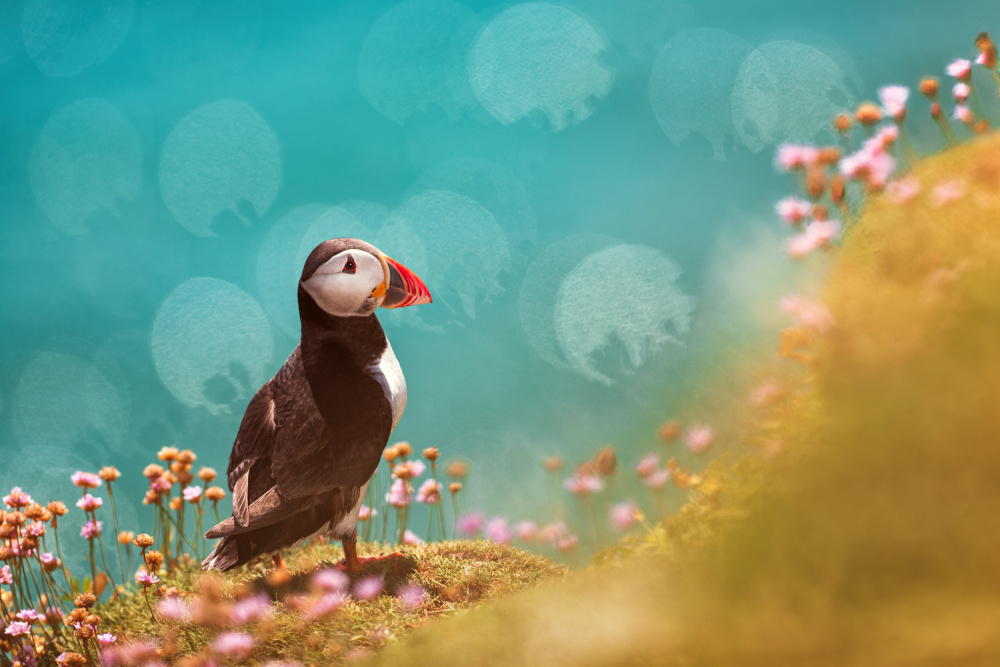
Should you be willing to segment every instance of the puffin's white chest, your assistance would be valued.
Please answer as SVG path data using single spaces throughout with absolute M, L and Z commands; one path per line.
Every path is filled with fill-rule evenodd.
M 380 360 L 366 367 L 365 371 L 380 383 L 391 406 L 393 418 L 392 425 L 394 429 L 404 411 L 407 399 L 406 386 L 400 365 L 390 345 L 387 340 L 387 347 Z

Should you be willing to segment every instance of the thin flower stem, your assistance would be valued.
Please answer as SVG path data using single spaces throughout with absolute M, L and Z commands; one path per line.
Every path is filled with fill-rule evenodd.
M 148 588 L 143 585 L 143 592 L 146 603 L 151 616 L 153 623 L 158 625 L 158 622 L 156 618 L 155 614 L 149 601 L 148 594 Z
M 118 541 L 119 529 L 117 518 L 116 506 L 111 487 L 111 481 L 106 481 L 108 494 L 112 510 L 115 542 L 117 549 L 120 567 L 121 581 L 123 585 L 125 581 L 124 564 L 121 548 L 121 543 Z

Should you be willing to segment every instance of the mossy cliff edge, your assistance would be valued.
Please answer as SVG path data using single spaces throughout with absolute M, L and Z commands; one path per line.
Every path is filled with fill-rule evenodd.
M 748 460 L 717 476 L 721 486 L 699 512 L 667 525 L 664 556 L 641 554 L 620 564 L 572 575 L 425 628 L 373 657 L 371 665 L 591 664 L 888 665 L 995 664 L 1000 655 L 1000 416 L 1000 136 L 992 133 L 914 165 L 909 178 L 920 188 L 910 199 L 876 194 L 846 233 L 822 295 L 836 322 L 814 345 L 800 391 L 780 417 L 781 450 L 772 460 Z

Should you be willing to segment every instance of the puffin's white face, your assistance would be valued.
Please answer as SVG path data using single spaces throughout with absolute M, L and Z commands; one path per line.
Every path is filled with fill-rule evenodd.
M 339 316 L 367 316 L 374 312 L 384 301 L 390 277 L 388 264 L 364 250 L 350 249 L 335 255 L 319 267 L 302 285 L 318 306 L 330 315 Z

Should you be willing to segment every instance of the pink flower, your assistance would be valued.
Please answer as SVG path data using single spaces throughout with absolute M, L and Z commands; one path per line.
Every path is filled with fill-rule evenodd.
M 575 495 L 580 496 L 598 492 L 604 489 L 603 484 L 600 478 L 594 475 L 587 475 L 578 473 L 568 478 L 564 481 L 564 487 L 569 491 Z
M 159 602 L 157 606 L 158 613 L 165 618 L 177 622 L 185 622 L 189 619 L 191 614 L 189 606 L 175 597 L 166 597 Z M 146 572 L 143 569 L 139 574 Z M 139 575 L 137 573 L 137 580 Z
M 165 475 L 161 475 L 160 477 L 150 480 L 150 488 L 154 491 L 165 493 L 172 488 L 172 483 Z
M 96 497 L 88 493 L 86 493 L 81 499 L 76 502 L 77 507 L 88 512 L 93 512 L 102 506 L 103 502 L 101 498 Z
M 424 588 L 417 584 L 410 583 L 398 588 L 396 594 L 403 607 L 410 609 L 420 607 L 427 598 L 427 593 Z
M 19 611 L 16 615 L 19 620 L 30 623 L 34 623 L 38 621 L 39 615 L 36 609 L 24 609 Z
M 630 501 L 614 504 L 609 511 L 609 518 L 613 528 L 619 532 L 625 532 L 635 523 L 639 515 L 639 511 L 635 504 Z
M 414 478 L 420 476 L 425 470 L 425 464 L 419 460 L 415 460 L 398 464 L 394 470 L 393 475 L 399 477 L 405 477 Z M 397 471 L 403 474 L 396 475 Z
M 339 591 L 327 591 L 313 602 L 308 605 L 303 615 L 308 620 L 312 620 L 326 616 L 342 606 L 343 606 L 345 599 L 344 593 Z
M 479 533 L 485 522 L 485 516 L 480 512 L 474 512 L 465 514 L 459 517 L 457 523 L 457 529 L 459 533 L 465 536 L 470 537 Z
M 971 77 L 971 61 L 964 59 L 956 59 L 945 68 L 946 73 L 950 76 L 954 77 L 960 81 L 967 82 Z
M 184 488 L 183 493 L 183 499 L 192 504 L 199 502 L 202 496 L 202 487 L 195 485 Z
M 392 483 L 389 491 L 386 495 L 386 499 L 392 506 L 400 509 L 409 506 L 412 499 L 413 487 L 406 480 L 395 478 Z
M 803 231 L 790 239 L 786 242 L 785 247 L 787 254 L 793 259 L 802 259 L 818 248 L 817 237 L 807 232 Z
M 503 544 L 509 544 L 512 536 L 508 526 L 506 518 L 502 517 L 495 517 L 487 522 L 484 529 L 484 533 L 487 538 L 495 542 Z
M 878 92 L 879 98 L 886 113 L 893 118 L 896 123 L 902 122 L 905 115 L 905 107 L 909 93 L 908 87 L 896 85 L 882 87 Z
M 409 529 L 404 531 L 403 538 L 403 544 L 412 545 L 419 545 L 425 542 Z
M 958 104 L 955 109 L 954 118 L 966 124 L 970 124 L 974 122 L 975 116 L 967 106 L 963 104 Z
M 890 125 L 880 129 L 873 138 L 872 141 L 874 145 L 884 150 L 888 149 L 899 138 L 899 128 L 895 125 Z
M 10 493 L 3 498 L 4 503 L 9 507 L 16 509 L 24 507 L 32 503 L 32 498 L 19 487 L 13 487 Z
M 655 490 L 662 490 L 670 478 L 670 472 L 665 469 L 661 470 L 658 470 L 644 480 L 644 484 L 649 488 Z
M 957 103 L 964 104 L 971 93 L 971 88 L 968 84 L 959 82 L 953 88 L 953 94 Z
M 117 640 L 116 636 L 110 633 L 103 633 L 98 635 L 97 634 L 97 639 L 101 646 L 107 646 L 113 643 Z
M 145 588 L 155 585 L 159 581 L 157 576 L 144 569 L 140 569 L 135 576 L 136 581 L 141 584 Z
M 90 519 L 84 523 L 81 529 L 80 535 L 86 539 L 91 540 L 101 535 L 103 522 Z
M 81 471 L 77 471 L 71 475 L 71 479 L 74 485 L 78 487 L 91 489 L 99 487 L 101 485 L 101 481 L 98 475 L 91 473 Z
M 534 521 L 528 520 L 524 520 L 515 525 L 514 529 L 519 539 L 523 542 L 530 542 L 535 539 L 538 529 Z
M 58 560 L 54 554 L 47 552 L 40 555 L 40 561 L 45 565 L 50 565 L 55 564 Z M 0 583 L 4 583 L 1 580 Z
M 818 247 L 824 247 L 829 246 L 832 242 L 840 237 L 842 229 L 842 223 L 838 220 L 832 219 L 821 221 L 815 221 L 811 223 L 806 231 L 813 236 Z
M 46 533 L 46 529 L 45 524 L 39 522 L 35 522 L 25 527 L 24 532 L 28 535 L 36 537 L 40 537 Z
M 254 638 L 249 634 L 238 632 L 228 632 L 218 635 L 212 643 L 212 648 L 217 652 L 222 655 L 239 660 L 246 659 L 250 654 L 254 646 L 255 642 Z
M 812 166 L 818 161 L 819 150 L 811 146 L 788 144 L 782 144 L 778 149 L 775 162 L 776 168 L 781 171 L 788 172 Z
M 775 206 L 776 212 L 783 221 L 791 225 L 797 225 L 803 221 L 810 213 L 812 206 L 809 202 L 803 199 L 795 197 L 787 197 L 780 200 Z
M 834 323 L 833 315 L 823 303 L 816 301 L 811 301 L 792 295 L 782 299 L 781 304 L 782 308 L 793 316 L 801 326 L 820 334 L 824 333 L 831 328 Z
M 370 576 L 358 581 L 354 588 L 354 595 L 357 599 L 364 600 L 369 600 L 373 599 L 379 595 L 383 588 L 383 582 L 381 578 L 377 576 Z
M 378 515 L 378 511 L 366 505 L 362 505 L 359 510 L 358 521 L 365 521 L 369 520 L 373 517 Z
M 4 584 L 9 585 L 12 583 L 12 576 L 11 571 L 9 565 L 4 565 L 0 570 L 0 584 Z
M 949 202 L 962 197 L 965 193 L 965 185 L 961 181 L 951 180 L 938 184 L 931 192 L 932 205 L 935 207 L 940 207 Z
M 566 553 L 573 551 L 578 543 L 578 536 L 570 534 L 563 537 L 556 541 L 555 546 L 559 551 Z
M 559 520 L 542 527 L 539 531 L 538 536 L 539 540 L 552 543 L 554 545 L 561 539 L 570 535 L 566 525 L 563 521 Z
M 332 568 L 326 568 L 316 572 L 312 577 L 311 581 L 313 586 L 318 589 L 329 592 L 342 592 L 346 590 L 350 582 L 348 576 L 339 570 Z
M 912 200 L 919 192 L 920 188 L 919 183 L 913 175 L 894 181 L 887 186 L 886 192 L 892 202 L 898 205 Z
M 659 455 L 651 452 L 640 460 L 636 467 L 636 472 L 640 478 L 645 479 L 655 473 L 660 463 Z
M 688 429 L 684 437 L 685 445 L 694 453 L 702 453 L 712 444 L 715 438 L 715 431 L 709 426 L 701 424 L 692 426 Z
M 865 141 L 861 148 L 855 153 L 841 159 L 839 166 L 841 173 L 849 179 L 864 178 L 868 184 L 874 187 L 883 187 L 895 167 L 895 159 L 885 150 L 898 138 L 898 129 L 894 125 L 881 129 L 877 135 Z
M 440 483 L 432 479 L 428 479 L 422 484 L 417 493 L 417 501 L 422 503 L 433 504 L 439 502 L 441 498 L 442 486 Z
M 769 380 L 754 388 L 751 394 L 751 402 L 754 406 L 763 407 L 774 403 L 780 398 L 783 392 L 779 383 L 774 380 Z
M 273 610 L 269 599 L 265 594 L 257 594 L 242 599 L 235 602 L 230 608 L 230 623 L 234 625 L 243 625 L 254 620 L 268 617 Z
M 29 634 L 31 629 L 30 623 L 25 622 L 16 621 L 9 624 L 6 629 L 6 634 L 15 637 Z

